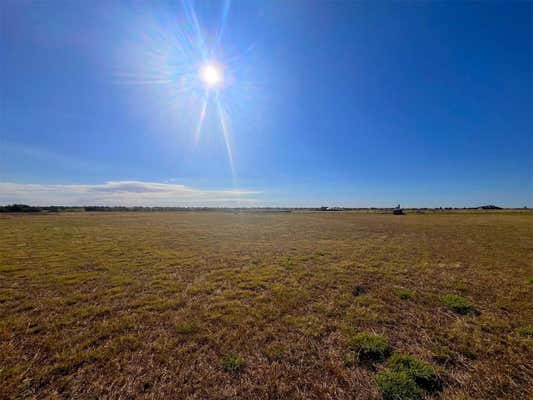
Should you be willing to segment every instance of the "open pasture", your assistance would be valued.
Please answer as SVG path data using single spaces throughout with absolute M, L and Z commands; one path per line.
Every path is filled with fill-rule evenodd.
M 95 213 L 70 213 L 39 215 L 0 215 L 0 398 L 75 399 L 378 399 L 400 393 L 404 398 L 465 399 L 525 399 L 531 396 L 533 344 L 533 213 L 501 212 L 389 215 L 332 212 L 254 213 L 205 212 Z

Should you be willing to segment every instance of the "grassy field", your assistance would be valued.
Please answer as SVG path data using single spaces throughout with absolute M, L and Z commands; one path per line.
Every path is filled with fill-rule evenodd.
M 267 213 L 168 212 L 164 213 L 77 213 L 0 216 L 0 398 L 23 398 L 114 399 L 378 399 L 383 398 L 486 399 L 531 399 L 533 343 L 533 213 L 458 213 L 397 216 L 359 213 Z

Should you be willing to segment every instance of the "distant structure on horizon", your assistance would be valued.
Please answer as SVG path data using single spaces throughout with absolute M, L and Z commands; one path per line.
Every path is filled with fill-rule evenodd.
M 401 208 L 400 204 L 398 204 L 396 208 L 393 209 L 393 214 L 396 215 L 405 215 L 405 214 Z
M 334 207 L 322 206 L 321 208 L 320 206 L 320 211 L 341 211 L 346 210 L 342 207 Z
M 500 210 L 503 208 L 493 205 L 486 205 L 478 207 L 478 209 L 491 210 Z

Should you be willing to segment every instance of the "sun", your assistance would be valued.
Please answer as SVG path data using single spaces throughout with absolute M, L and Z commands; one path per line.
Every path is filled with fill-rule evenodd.
M 200 78 L 204 85 L 208 88 L 214 88 L 220 85 L 223 81 L 223 73 L 221 68 L 215 63 L 208 63 L 201 66 L 199 74 Z

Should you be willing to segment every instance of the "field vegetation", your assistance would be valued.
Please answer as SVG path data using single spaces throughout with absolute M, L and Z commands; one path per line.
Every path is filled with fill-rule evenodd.
M 386 399 L 532 399 L 533 319 L 533 212 L 465 211 L 400 216 L 350 212 L 239 213 L 235 212 L 179 212 L 7 214 L 0 215 L 0 399 Z

